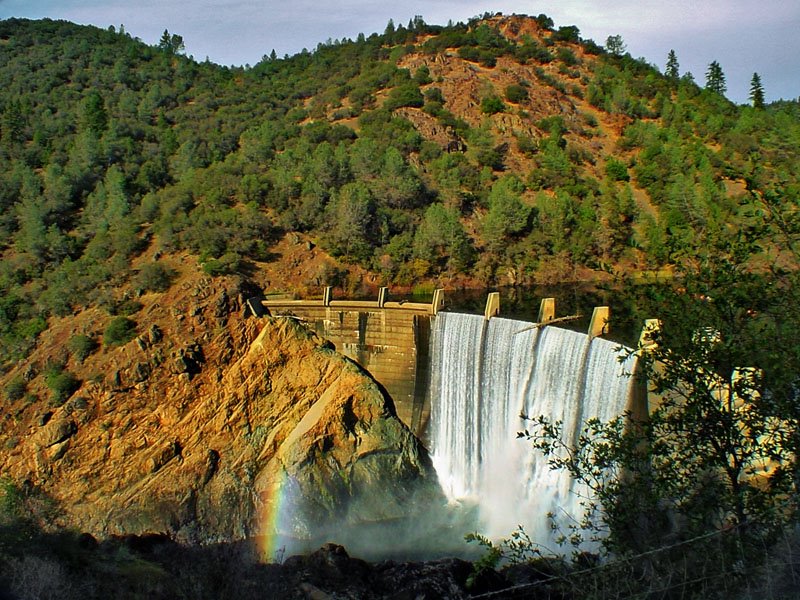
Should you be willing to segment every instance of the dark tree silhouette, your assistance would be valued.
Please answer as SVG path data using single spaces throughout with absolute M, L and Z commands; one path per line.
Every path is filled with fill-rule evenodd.
M 671 49 L 668 54 L 666 66 L 665 71 L 665 76 L 673 80 L 677 80 L 679 77 L 679 65 L 675 51 Z
M 717 61 L 712 61 L 709 65 L 706 75 L 706 84 L 705 88 L 710 91 L 723 95 L 724 95 L 727 90 L 725 76 L 720 65 Z
M 751 101 L 754 108 L 759 109 L 764 108 L 765 101 L 763 88 L 760 77 L 758 73 L 754 73 L 751 80 L 749 98 Z

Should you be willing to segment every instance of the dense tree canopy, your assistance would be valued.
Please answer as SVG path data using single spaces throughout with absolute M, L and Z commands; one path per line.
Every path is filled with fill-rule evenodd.
M 389 25 L 384 33 L 331 42 L 283 59 L 272 54 L 251 68 L 227 68 L 184 57 L 181 37 L 167 31 L 153 48 L 118 30 L 103 30 L 53 21 L 0 20 L 0 286 L 6 307 L 0 315 L 2 358 L 24 353 L 50 314 L 68 314 L 133 281 L 130 262 L 147 248 L 194 253 L 208 273 L 245 272 L 270 256 L 270 248 L 285 232 L 300 231 L 342 262 L 362 265 L 386 283 L 455 275 L 480 283 L 529 283 L 611 269 L 658 268 L 698 252 L 723 231 L 747 222 L 749 201 L 769 194 L 795 200 L 798 186 L 796 151 L 800 137 L 796 103 L 781 103 L 757 111 L 735 106 L 679 77 L 673 52 L 666 77 L 631 56 L 605 52 L 573 27 L 555 28 L 551 20 L 540 14 L 529 33 L 514 35 L 519 25 L 495 16 L 438 28 L 414 19 L 409 27 Z M 479 74 L 474 97 L 467 97 L 444 70 L 458 67 Z M 611 126 L 622 132 L 618 142 L 597 153 Z M 715 91 L 724 91 L 724 74 L 710 69 Z M 554 97 L 570 99 L 571 109 L 552 111 Z

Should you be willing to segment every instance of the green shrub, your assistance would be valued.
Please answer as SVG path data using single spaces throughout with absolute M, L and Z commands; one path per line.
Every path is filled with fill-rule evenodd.
M 24 498 L 20 489 L 9 479 L 3 477 L 0 481 L 0 517 L 3 521 L 21 516 L 24 506 Z
M 103 336 L 103 343 L 108 346 L 117 346 L 126 344 L 136 336 L 136 323 L 126 317 L 120 316 L 111 320 L 105 330 Z
M 531 137 L 523 134 L 516 134 L 517 149 L 527 156 L 532 156 L 538 152 L 538 142 Z
M 420 150 L 420 160 L 424 163 L 430 162 L 440 157 L 443 153 L 442 149 L 437 143 L 426 141 L 422 143 Z
M 494 170 L 504 170 L 504 152 L 502 147 L 496 147 L 494 148 L 487 148 L 479 149 L 476 153 L 476 158 L 479 164 L 484 167 L 488 167 Z
M 481 110 L 484 114 L 491 115 L 504 111 L 506 107 L 502 100 L 497 95 L 491 95 L 484 97 L 481 103 Z
M 606 162 L 605 169 L 606 175 L 613 181 L 628 181 L 630 179 L 627 168 L 624 163 L 610 156 Z
M 415 73 L 413 78 L 415 82 L 419 85 L 425 85 L 432 82 L 429 68 L 424 65 L 419 67 Z
M 573 66 L 579 63 L 578 59 L 572 50 L 568 48 L 564 47 L 559 47 L 556 52 L 558 59 L 566 65 Z
M 45 382 L 51 393 L 51 399 L 54 404 L 58 406 L 62 405 L 75 391 L 80 388 L 81 381 L 68 371 L 55 368 L 48 371 L 45 375 Z
M 244 261 L 239 254 L 233 252 L 229 252 L 218 258 L 209 258 L 205 260 L 201 260 L 204 273 L 213 277 L 229 274 L 234 274 L 240 271 L 244 266 Z
M 13 402 L 23 398 L 27 389 L 27 384 L 21 376 L 17 376 L 8 383 L 5 390 L 5 395 L 8 401 Z
M 517 84 L 512 84 L 507 86 L 505 90 L 505 96 L 508 101 L 516 104 L 525 101 L 528 97 L 528 93 L 524 86 Z
M 465 60 L 472 62 L 478 62 L 480 59 L 480 52 L 477 48 L 470 46 L 459 47 L 458 53 L 459 57 Z
M 97 342 L 89 336 L 80 334 L 72 337 L 68 343 L 68 348 L 72 355 L 81 363 L 97 348 Z
M 423 111 L 432 116 L 437 117 L 441 114 L 444 109 L 442 104 L 434 101 L 435 102 L 426 102 L 423 107 Z
M 393 110 L 402 107 L 422 107 L 424 103 L 424 98 L 417 84 L 409 83 L 392 89 L 388 97 L 384 103 L 384 107 L 388 110 Z
M 129 316 L 138 312 L 143 308 L 143 304 L 137 300 L 131 299 L 124 299 L 115 304 L 112 314 L 117 315 Z
M 343 108 L 335 111 L 332 115 L 332 120 L 335 121 L 357 117 L 359 115 L 359 111 L 353 106 L 345 108 Z
M 587 126 L 592 127 L 598 127 L 598 121 L 596 117 L 592 114 L 588 113 L 580 113 L 583 119 Z
M 593 154 L 584 148 L 580 146 L 572 144 L 568 144 L 566 150 L 567 156 L 570 162 L 575 165 L 580 165 L 588 163 L 593 165 L 596 162 Z
M 134 283 L 137 288 L 144 291 L 163 292 L 169 288 L 175 275 L 174 271 L 159 263 L 149 263 L 142 267 L 135 279 Z
M 541 63 L 549 63 L 554 59 L 553 55 L 545 48 L 532 39 L 528 39 L 521 45 L 517 47 L 514 53 L 516 57 L 520 62 L 525 63 L 529 60 L 533 59 Z
M 424 92 L 424 97 L 427 102 L 437 102 L 443 105 L 445 103 L 445 99 L 442 92 L 440 88 L 435 87 L 431 87 Z
M 559 41 L 576 43 L 580 43 L 580 32 L 578 27 L 574 26 L 562 26 L 551 36 L 554 41 Z

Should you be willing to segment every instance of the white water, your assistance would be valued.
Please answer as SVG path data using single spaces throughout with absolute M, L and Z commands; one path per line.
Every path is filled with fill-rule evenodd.
M 481 316 L 441 312 L 435 319 L 432 334 L 431 422 L 430 433 L 433 462 L 445 491 L 450 500 L 478 505 L 482 533 L 494 538 L 507 537 L 521 524 L 535 541 L 548 547 L 554 540 L 547 514 L 554 513 L 562 525 L 581 518 L 580 496 L 585 493 L 563 472 L 550 470 L 543 456 L 515 434 L 531 425 L 520 418 L 521 412 L 533 417 L 544 414 L 552 421 L 562 421 L 565 442 L 573 440 L 584 421 L 594 416 L 606 421 L 625 411 L 630 385 L 634 358 L 620 364 L 616 343 L 555 327 L 531 330 L 531 323 L 498 318 L 487 321 Z

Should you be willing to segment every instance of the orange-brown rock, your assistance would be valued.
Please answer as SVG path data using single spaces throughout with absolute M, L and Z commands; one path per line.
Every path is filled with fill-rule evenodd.
M 67 364 L 85 383 L 62 407 L 48 407 L 38 378 L 28 386 L 43 399 L 17 409 L 15 417 L 6 416 L 0 434 L 2 474 L 52 497 L 58 508 L 56 522 L 100 536 L 162 532 L 187 541 L 231 540 L 269 532 L 263 517 L 277 500 L 274 493 L 280 481 L 293 492 L 296 530 L 311 534 L 317 525 L 407 517 L 413 497 L 421 493 L 428 503 L 441 501 L 434 473 L 422 446 L 396 417 L 391 401 L 368 374 L 293 320 L 245 317 L 240 295 L 208 280 L 169 291 L 174 296 L 160 302 L 144 297 L 139 338 L 117 349 L 105 348 L 81 364 Z

